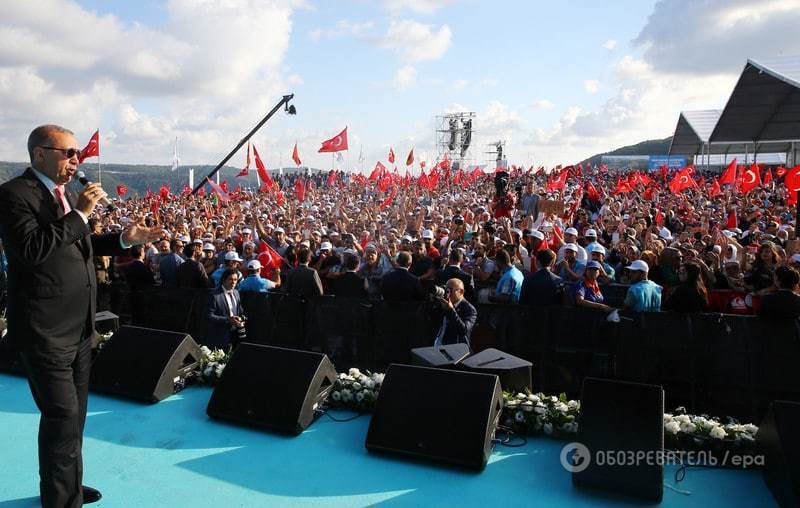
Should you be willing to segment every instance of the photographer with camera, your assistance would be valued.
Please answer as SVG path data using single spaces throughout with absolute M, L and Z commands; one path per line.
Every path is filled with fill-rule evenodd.
M 477 311 L 464 297 L 464 283 L 459 279 L 453 278 L 447 281 L 444 291 L 444 296 L 437 298 L 444 313 L 443 319 L 434 342 L 434 347 L 451 344 L 464 343 L 470 346 L 470 336 L 477 319 Z

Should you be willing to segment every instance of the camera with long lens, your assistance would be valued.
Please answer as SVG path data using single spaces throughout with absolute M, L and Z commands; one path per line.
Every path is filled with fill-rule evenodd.
M 245 323 L 246 323 L 246 316 L 239 316 L 242 321 L 238 324 L 237 324 L 232 332 L 236 341 L 241 342 L 247 340 Z

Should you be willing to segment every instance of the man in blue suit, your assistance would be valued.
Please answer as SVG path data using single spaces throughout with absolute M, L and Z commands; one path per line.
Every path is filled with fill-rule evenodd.
M 221 276 L 221 285 L 210 297 L 208 308 L 208 322 L 205 340 L 206 345 L 225 349 L 230 345 L 232 335 L 236 343 L 238 336 L 238 330 L 244 326 L 244 314 L 239 293 L 235 288 L 239 280 L 239 271 L 235 268 L 227 268 Z
M 445 315 L 434 343 L 435 347 L 451 344 L 464 343 L 470 346 L 470 337 L 477 318 L 477 311 L 464 297 L 464 283 L 459 279 L 453 278 L 446 282 L 446 290 L 447 298 L 439 300 Z

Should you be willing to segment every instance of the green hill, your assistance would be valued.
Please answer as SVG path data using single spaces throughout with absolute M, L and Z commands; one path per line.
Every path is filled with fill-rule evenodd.
M 600 164 L 602 156 L 609 155 L 667 155 L 672 138 L 671 136 L 663 139 L 641 141 L 640 143 L 619 148 L 609 152 L 594 155 L 580 162 L 584 163 L 589 162 L 593 164 Z

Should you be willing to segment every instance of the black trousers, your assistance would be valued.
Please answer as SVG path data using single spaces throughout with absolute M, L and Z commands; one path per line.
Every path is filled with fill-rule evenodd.
M 87 409 L 88 389 L 91 360 L 91 341 L 85 337 L 78 345 L 67 347 L 25 347 L 20 356 L 27 372 L 31 392 L 41 414 L 38 439 L 40 486 L 42 507 L 79 507 L 83 505 L 82 490 L 82 440 Z

